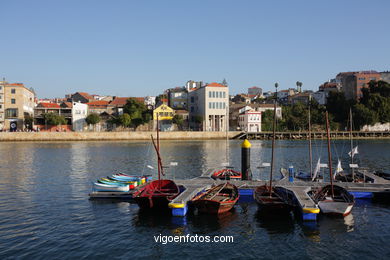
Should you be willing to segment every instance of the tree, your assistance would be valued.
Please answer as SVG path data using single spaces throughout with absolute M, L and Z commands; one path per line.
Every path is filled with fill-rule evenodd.
M 129 98 L 123 109 L 124 113 L 129 115 L 131 119 L 131 121 L 130 125 L 136 128 L 140 125 L 147 123 L 151 120 L 151 113 L 147 108 L 144 103 L 142 103 L 134 99 Z
M 47 113 L 43 114 L 43 117 L 46 123 L 49 125 L 55 126 L 62 125 L 66 124 L 66 119 L 62 116 L 59 115 L 55 113 L 49 112 L 51 113 Z
M 131 118 L 129 114 L 125 113 L 121 115 L 120 115 L 116 121 L 122 126 L 125 127 L 129 127 L 131 124 L 132 119 Z
M 223 85 L 227 87 L 228 85 L 228 84 L 225 78 L 224 78 L 222 82 L 222 86 Z
M 86 117 L 86 120 L 87 124 L 92 125 L 93 125 L 95 129 L 95 126 L 95 125 L 101 121 L 101 120 L 100 116 L 96 113 L 92 113 Z
M 365 125 L 371 125 L 378 121 L 378 116 L 376 112 L 368 108 L 362 104 L 358 103 L 359 104 L 355 104 L 352 110 L 353 110 L 353 118 L 355 126 L 359 129 Z
M 194 116 L 194 121 L 198 126 L 198 128 L 202 128 L 203 118 L 203 117 L 199 115 L 195 115 L 197 116 Z
M 184 122 L 184 120 L 182 116 L 180 115 L 174 115 L 173 119 L 172 120 L 173 123 L 177 125 L 180 130 L 182 129 Z
M 27 129 L 32 130 L 33 128 L 33 117 L 28 114 L 24 116 L 24 124 Z

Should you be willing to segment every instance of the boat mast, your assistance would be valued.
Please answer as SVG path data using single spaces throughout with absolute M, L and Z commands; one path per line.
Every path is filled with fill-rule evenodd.
M 225 126 L 226 130 L 225 133 L 226 131 L 226 158 L 227 166 L 230 166 L 229 159 L 229 146 L 228 129 L 228 122 L 229 118 L 228 109 L 228 105 L 227 103 L 226 109 L 226 113 L 225 118 L 226 122 Z
M 352 129 L 352 111 L 350 107 L 350 114 L 349 112 L 350 116 L 349 114 L 350 119 L 348 120 L 350 120 L 349 135 L 350 139 L 351 151 L 351 164 L 353 164 L 353 146 Z M 352 177 L 352 181 L 354 181 L 354 170 L 355 169 L 351 168 Z
M 333 178 L 332 169 L 332 161 L 330 145 L 330 132 L 329 127 L 328 113 L 326 110 L 326 127 L 327 131 L 328 149 L 328 163 L 330 179 L 331 186 L 332 198 L 334 198 Z
M 159 151 L 160 153 L 160 147 L 159 130 L 159 116 L 157 112 L 157 147 L 158 163 L 158 182 L 159 180 L 158 185 L 160 191 L 161 189 L 161 169 L 162 171 L 160 156 Z
M 311 131 L 311 95 L 309 95 L 309 103 L 308 116 L 309 140 L 309 151 L 310 169 L 310 174 L 311 178 L 313 177 L 312 160 L 312 148 Z
M 274 106 L 273 123 L 273 132 L 272 147 L 271 164 L 270 178 L 269 191 L 270 196 L 271 198 L 272 184 L 273 173 L 274 159 L 274 152 L 275 140 L 276 122 L 276 111 L 277 97 L 277 93 L 278 83 L 275 83 L 275 88 L 276 90 L 275 95 Z

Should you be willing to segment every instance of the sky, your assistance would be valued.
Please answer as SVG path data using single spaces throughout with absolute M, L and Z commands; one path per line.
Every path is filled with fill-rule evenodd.
M 0 46 L 0 76 L 10 82 L 23 82 L 25 86 L 34 88 L 39 98 L 52 98 L 79 91 L 102 95 L 135 96 L 158 95 L 166 89 L 184 85 L 189 80 L 209 82 L 221 82 L 225 78 L 229 85 L 231 94 L 246 92 L 248 87 L 259 86 L 265 91 L 274 90 L 274 83 L 278 82 L 281 90 L 295 86 L 296 81 L 301 81 L 304 89 L 317 90 L 319 85 L 336 76 L 337 72 L 363 70 L 390 70 L 390 21 L 389 17 L 390 1 L 332 0 L 323 1 L 279 0 L 272 1 L 250 0 L 235 1 L 227 0 L 163 0 L 110 0 L 62 0 L 33 0 L 0 0 L 1 17 L 0 22 L 1 35 Z

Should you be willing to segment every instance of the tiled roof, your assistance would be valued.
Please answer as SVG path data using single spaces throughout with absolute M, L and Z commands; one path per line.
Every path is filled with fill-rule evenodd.
M 127 102 L 127 100 L 131 97 L 115 97 L 114 100 L 112 100 L 109 104 L 113 106 L 124 106 Z
M 206 87 L 227 87 L 223 85 L 215 82 L 213 82 L 208 84 L 207 83 Z
M 40 103 L 36 106 L 38 107 L 49 108 L 60 108 L 60 106 L 58 104 L 54 103 Z
M 73 106 L 72 102 L 63 102 L 62 104 L 61 102 L 61 107 L 70 108 L 74 107 Z
M 93 101 L 86 104 L 91 108 L 103 108 L 108 106 L 109 102 L 108 101 L 104 101 L 103 100 L 99 101 Z
M 78 94 L 77 93 L 85 98 L 89 100 L 93 100 L 94 98 L 92 96 L 85 92 L 77 92 L 74 94 Z
M 190 113 L 186 110 L 175 110 L 175 113 L 178 114 L 187 114 Z

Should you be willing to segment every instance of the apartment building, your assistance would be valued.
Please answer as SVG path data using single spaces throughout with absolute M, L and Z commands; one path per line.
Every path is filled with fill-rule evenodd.
M 352 99 L 359 100 L 362 96 L 362 88 L 367 87 L 370 81 L 379 81 L 381 78 L 381 74 L 376 71 L 369 71 L 346 72 L 339 73 L 336 77 L 336 82 L 341 85 L 341 89 L 345 94 L 346 99 Z
M 4 107 L 4 97 L 5 81 L 1 81 L 0 84 L 0 131 L 2 131 L 4 127 L 5 118 Z
M 29 116 L 33 116 L 35 103 L 35 94 L 33 90 L 25 87 L 23 83 L 9 83 L 3 80 L 0 85 L 1 86 L 0 95 L 1 96 L 0 101 L 0 116 L 1 116 L 0 120 L 1 130 L 12 131 L 24 130 L 24 121 L 25 117 Z
M 214 82 L 189 91 L 189 99 L 188 104 L 189 108 L 190 126 L 191 128 L 205 131 L 225 131 L 228 127 L 229 103 L 229 90 L 227 86 Z
M 244 108 L 240 110 L 240 113 L 238 119 L 238 125 L 241 130 L 249 132 L 261 132 L 261 119 L 262 113 L 253 109 L 245 109 L 248 107 L 244 107 Z

